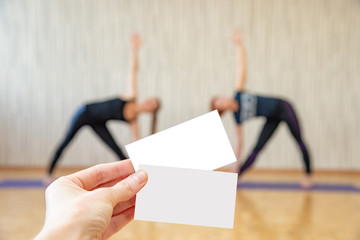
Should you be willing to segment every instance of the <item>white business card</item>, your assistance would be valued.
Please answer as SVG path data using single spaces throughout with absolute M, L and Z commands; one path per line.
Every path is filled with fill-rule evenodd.
M 160 222 L 184 224 L 228 228 L 233 228 L 237 186 L 237 173 L 231 173 L 167 167 L 140 165 L 140 169 L 145 170 L 148 174 L 148 181 L 144 188 L 137 194 L 135 209 L 135 220 L 140 220 Z
M 213 170 L 229 164 L 235 162 L 236 158 L 233 151 L 220 117 L 216 110 L 203 115 L 165 130 L 127 145 L 126 146 L 127 151 L 136 171 L 140 164 L 197 169 L 208 170 Z

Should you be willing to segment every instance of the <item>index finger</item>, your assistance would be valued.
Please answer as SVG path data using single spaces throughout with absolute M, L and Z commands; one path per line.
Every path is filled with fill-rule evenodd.
M 131 174 L 134 173 L 134 169 L 130 160 L 128 159 L 119 162 L 100 164 L 81 171 L 68 176 L 72 180 L 81 187 L 86 190 L 91 190 L 102 184 L 109 182 L 115 179 L 123 179 L 127 177 Z

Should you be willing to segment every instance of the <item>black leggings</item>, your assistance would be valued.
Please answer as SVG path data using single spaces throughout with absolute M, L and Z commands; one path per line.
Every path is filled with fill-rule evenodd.
M 238 174 L 241 174 L 247 170 L 254 163 L 259 152 L 260 152 L 271 137 L 281 121 L 285 121 L 289 128 L 292 135 L 295 138 L 302 153 L 306 173 L 311 175 L 311 167 L 309 155 L 307 148 L 301 136 L 300 126 L 294 110 L 290 103 L 286 101 L 281 100 L 279 104 L 278 108 L 275 114 L 267 119 L 258 139 L 258 141 L 253 150 L 241 167 Z
M 76 134 L 80 128 L 86 125 L 89 125 L 105 144 L 113 150 L 120 160 L 126 159 L 127 158 L 116 143 L 114 139 L 108 129 L 105 123 L 89 123 L 89 120 L 86 114 L 86 107 L 82 105 L 77 111 L 73 117 L 70 127 L 67 133 L 65 138 L 58 148 L 54 155 L 48 170 L 48 173 L 51 174 L 53 173 L 55 166 L 61 155 L 63 151 L 73 138 Z

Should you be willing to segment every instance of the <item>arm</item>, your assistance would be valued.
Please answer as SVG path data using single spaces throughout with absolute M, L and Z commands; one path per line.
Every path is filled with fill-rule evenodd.
M 236 47 L 237 57 L 237 67 L 236 86 L 235 84 L 236 91 L 243 91 L 245 88 L 246 80 L 247 68 L 246 55 L 245 50 L 243 45 L 243 41 L 241 32 L 237 30 L 234 30 L 233 39 L 233 41 Z
M 139 126 L 137 120 L 134 120 L 134 121 L 130 123 L 131 128 L 133 135 L 133 137 L 135 141 L 140 139 L 139 128 Z
M 130 160 L 125 160 L 120 162 L 101 164 L 73 174 L 59 178 L 46 189 L 46 216 L 44 227 L 35 239 L 36 240 L 90 239 L 107 239 L 122 228 L 134 218 L 135 194 L 147 183 L 147 173 L 141 170 L 135 173 Z
M 132 37 L 131 41 L 131 45 L 130 62 L 128 75 L 127 84 L 127 90 L 126 95 L 125 97 L 129 100 L 133 100 L 134 102 L 137 98 L 138 94 L 137 82 L 138 64 L 138 51 L 141 43 L 140 38 L 138 34 L 134 34 Z
M 243 145 L 243 129 L 242 125 L 238 124 L 237 126 L 236 124 L 236 133 L 237 143 L 236 150 L 235 154 L 238 161 L 239 161 L 242 153 Z

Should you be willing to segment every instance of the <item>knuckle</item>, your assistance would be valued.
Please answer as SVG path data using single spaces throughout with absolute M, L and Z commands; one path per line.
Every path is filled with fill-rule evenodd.
M 95 178 L 97 182 L 101 182 L 104 177 L 103 174 L 99 169 L 100 169 L 102 168 L 104 164 L 99 164 L 99 166 L 94 168 L 95 176 Z
M 125 221 L 129 222 L 134 219 L 134 215 L 133 208 L 132 209 L 127 211 L 125 216 L 124 216 L 126 220 Z
M 126 192 L 130 194 L 134 192 L 134 188 L 132 184 L 131 185 L 131 181 L 128 180 L 130 179 L 124 179 L 122 182 L 123 187 Z

